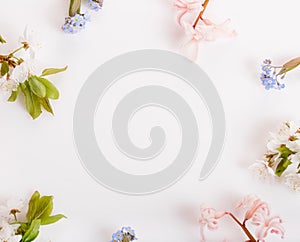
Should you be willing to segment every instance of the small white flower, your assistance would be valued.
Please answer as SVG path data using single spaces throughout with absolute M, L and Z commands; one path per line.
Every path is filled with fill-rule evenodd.
M 283 180 L 284 184 L 288 186 L 292 191 L 300 192 L 300 174 L 289 174 L 285 176 L 284 176 Z
M 24 200 L 16 198 L 9 198 L 5 203 L 0 205 L 0 220 L 3 219 L 4 219 L 10 222 L 14 221 L 14 218 L 12 214 L 11 213 L 12 210 L 18 210 L 17 217 L 19 221 L 23 221 L 25 218 L 25 211 L 27 210 L 27 206 Z
M 9 78 L 11 79 L 7 80 L 6 77 L 2 77 L 4 78 L 0 78 L 0 91 L 2 91 L 4 95 L 10 95 L 13 90 L 14 92 L 17 88 L 18 83 L 13 79 Z
M 0 241 L 3 242 L 17 242 L 21 241 L 22 237 L 21 235 L 16 235 L 16 231 L 19 225 L 12 225 L 7 222 L 8 221 L 2 220 L 0 222 Z
M 266 161 L 258 161 L 252 165 L 248 168 L 252 174 L 260 180 L 266 182 L 272 182 L 274 179 L 274 172 L 268 165 Z
M 27 46 L 28 44 L 28 49 L 31 58 L 35 58 L 36 53 L 41 47 L 42 46 L 38 39 L 36 34 L 33 30 L 26 27 L 24 31 L 24 32 L 23 36 L 20 37 L 19 42 L 23 44 L 26 43 Z
M 22 63 L 14 68 L 11 75 L 11 78 L 15 80 L 19 83 L 22 83 L 27 80 L 30 75 L 35 75 L 37 71 L 37 64 L 35 60 L 34 59 L 31 59 L 27 60 Z

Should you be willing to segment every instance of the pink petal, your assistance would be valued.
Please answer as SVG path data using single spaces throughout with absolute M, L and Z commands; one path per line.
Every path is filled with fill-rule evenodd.
M 192 61 L 195 61 L 197 58 L 198 54 L 199 44 L 197 40 L 193 39 L 191 39 L 182 46 L 181 50 L 183 54 L 184 55 Z

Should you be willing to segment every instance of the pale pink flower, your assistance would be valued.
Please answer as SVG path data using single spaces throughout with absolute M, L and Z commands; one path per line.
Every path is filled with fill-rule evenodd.
M 203 36 L 203 40 L 208 41 L 214 41 L 219 38 L 229 37 L 233 37 L 237 35 L 236 31 L 229 28 L 229 25 L 231 21 L 232 20 L 228 19 L 222 23 L 220 24 L 216 24 L 211 21 L 208 19 L 204 19 L 203 21 L 199 21 L 196 27 L 196 28 L 201 34 Z
M 256 213 L 265 213 L 268 215 L 270 214 L 270 210 L 268 204 L 260 200 L 257 196 L 253 195 L 247 195 L 247 196 L 243 198 L 243 199 L 237 206 L 237 208 L 242 208 L 246 209 L 246 212 L 244 218 L 244 222 L 251 219 Z
M 200 215 L 198 221 L 198 222 L 200 225 L 200 231 L 201 241 L 205 242 L 204 228 L 207 227 L 209 231 L 210 230 L 212 231 L 218 229 L 218 221 L 216 221 L 228 213 L 226 212 L 217 212 L 216 209 L 203 206 L 202 206 L 200 210 Z
M 182 25 L 182 19 L 187 13 L 191 13 L 197 10 L 198 11 L 200 12 L 203 8 L 199 1 L 200 0 L 175 0 L 174 2 L 174 6 L 179 10 L 179 14 L 177 18 L 178 24 L 181 25 Z
M 230 21 L 229 19 L 224 22 L 220 24 L 215 24 L 206 18 L 205 20 L 201 21 L 199 21 L 195 29 L 191 23 L 183 22 L 182 26 L 183 26 L 185 33 L 187 37 L 187 41 L 183 44 L 182 49 L 183 54 L 193 61 L 195 61 L 197 57 L 198 53 L 198 51 L 199 43 L 203 41 L 214 41 L 218 38 L 225 37 L 232 37 L 236 35 L 235 31 L 228 28 L 228 25 Z
M 266 238 L 269 232 L 277 234 L 281 236 L 281 238 L 284 238 L 285 230 L 282 225 L 282 220 L 279 216 L 275 216 L 271 217 L 268 214 L 264 213 L 255 213 L 252 219 L 252 224 L 256 226 L 257 226 L 256 233 L 257 238 L 259 242 L 264 242 L 264 238 Z
M 255 201 L 259 199 L 256 195 L 252 194 L 246 196 L 237 204 L 236 208 L 250 209 Z

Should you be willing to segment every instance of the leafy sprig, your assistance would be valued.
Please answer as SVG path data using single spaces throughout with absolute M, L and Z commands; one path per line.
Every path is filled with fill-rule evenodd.
M 45 69 L 40 76 L 32 75 L 24 82 L 19 84 L 16 91 L 13 91 L 11 95 L 8 100 L 10 102 L 14 102 L 18 97 L 20 91 L 24 94 L 26 101 L 26 109 L 33 119 L 39 117 L 42 112 L 42 106 L 48 113 L 54 114 L 51 104 L 49 99 L 55 100 L 59 99 L 60 94 L 58 90 L 53 83 L 43 77 L 65 71 L 67 68 L 67 66 L 63 68 L 53 68 Z
M 34 59 L 36 46 L 33 40 L 32 42 L 33 37 L 28 33 L 28 29 L 26 28 L 21 46 L 8 54 L 0 54 L 0 89 L 2 89 L 9 93 L 8 102 L 15 102 L 21 92 L 25 97 L 26 109 L 33 119 L 38 118 L 41 114 L 43 109 L 52 114 L 54 113 L 49 99 L 57 100 L 60 95 L 58 90 L 52 82 L 47 79 L 49 75 L 57 74 L 66 70 L 67 66 L 63 68 L 49 68 L 42 71 L 41 75 L 34 74 L 30 67 L 30 63 Z M 25 60 L 15 55 L 22 50 L 30 52 L 30 59 Z M 6 43 L 5 39 L 0 34 L 0 43 Z M 20 70 L 16 71 L 17 67 Z
M 63 218 L 67 218 L 62 214 L 52 215 L 53 207 L 53 196 L 43 196 L 41 197 L 39 192 L 35 191 L 32 196 L 29 202 L 28 209 L 26 216 L 26 222 L 21 222 L 17 221 L 13 224 L 19 224 L 19 228 L 17 230 L 17 235 L 21 235 L 23 239 L 19 242 L 30 242 L 35 240 L 39 234 L 40 227 L 43 225 L 47 225 L 52 224 L 57 222 Z

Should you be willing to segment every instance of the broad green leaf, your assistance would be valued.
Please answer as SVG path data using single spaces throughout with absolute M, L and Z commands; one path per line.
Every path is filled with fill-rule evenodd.
M 56 74 L 64 71 L 67 70 L 68 66 L 63 67 L 65 68 L 50 68 L 43 70 L 41 77 L 42 76 L 46 76 Z
M 295 154 L 296 153 L 292 151 L 285 145 L 283 145 L 279 148 L 276 149 L 280 152 L 280 156 L 281 160 L 279 164 L 277 165 L 275 173 L 279 178 L 288 167 L 292 163 L 290 159 L 290 155 Z
M 5 42 L 6 44 L 6 41 L 0 34 L 0 43 L 4 44 Z
M 37 191 L 35 191 L 31 197 L 31 198 L 28 205 L 28 210 L 26 216 L 27 219 L 30 224 L 31 222 L 34 218 L 34 217 L 37 207 L 40 196 L 40 193 Z
M 21 87 L 20 86 L 19 84 L 16 91 L 12 91 L 11 95 L 10 96 L 7 101 L 10 102 L 15 102 L 17 98 Z
M 67 217 L 61 214 L 56 214 L 58 215 L 49 216 L 45 218 L 42 218 L 41 221 L 41 225 L 47 225 L 55 223 L 59 221 L 60 219 L 65 218 Z
M 46 88 L 43 83 L 40 82 L 36 76 L 30 76 L 28 81 L 30 88 L 35 95 L 41 98 L 44 98 L 46 95 Z
M 35 240 L 39 233 L 39 229 L 41 224 L 41 220 L 40 219 L 36 219 L 32 221 L 29 228 L 26 232 L 22 238 L 21 242 L 30 242 Z
M 37 96 L 30 90 L 30 87 L 27 80 L 21 85 L 22 92 L 24 93 L 26 100 L 26 108 L 29 113 L 33 119 L 35 119 L 40 116 L 41 112 L 41 105 Z
M 282 68 L 278 74 L 278 75 L 282 75 L 294 69 L 300 65 L 300 57 L 293 59 L 284 64 Z
M 76 13 L 80 13 L 81 1 L 82 0 L 71 0 L 70 3 L 69 12 L 69 16 L 71 16 L 71 17 L 75 15 Z
M 53 196 L 44 196 L 40 198 L 38 202 L 37 208 L 35 212 L 34 218 L 37 219 L 41 219 L 49 217 L 51 215 L 53 208 Z
M 46 97 L 44 98 L 39 98 L 39 100 L 41 104 L 45 110 L 52 114 L 54 114 L 54 113 L 48 98 Z
M 50 99 L 58 99 L 59 97 L 59 92 L 55 86 L 49 81 L 46 79 L 41 77 L 37 77 L 40 82 L 46 87 L 46 97 Z
M 9 66 L 7 61 L 3 61 L 1 68 L 1 76 L 5 76 L 9 71 Z

